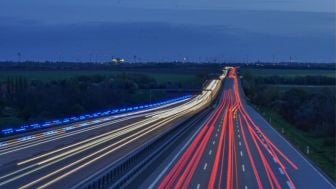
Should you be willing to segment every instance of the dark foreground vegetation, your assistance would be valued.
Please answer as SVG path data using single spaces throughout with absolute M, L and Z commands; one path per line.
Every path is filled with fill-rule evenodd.
M 220 65 L 199 65 L 147 64 L 120 65 L 100 64 L 85 64 L 29 63 L 9 63 L 0 65 L 0 128 L 4 128 L 10 126 L 16 126 L 25 123 L 33 123 L 56 118 L 59 118 L 102 110 L 115 107 L 126 107 L 130 105 L 141 104 L 194 93 L 200 91 L 205 80 L 209 77 L 208 73 L 217 73 L 220 69 Z
M 259 69 L 242 68 L 241 71 L 243 77 L 242 82 L 245 93 L 251 103 L 255 105 L 272 124 L 275 127 L 281 132 L 304 153 L 305 153 L 323 169 L 334 179 L 336 179 L 336 174 L 335 170 L 336 164 L 336 154 L 335 150 L 336 146 L 336 116 L 336 76 L 331 74 L 327 75 L 306 75 L 305 70 L 301 70 L 299 76 L 288 76 L 285 70 L 280 68 L 278 74 L 275 68 L 269 71 L 273 73 L 272 75 L 264 74 L 256 74 L 260 72 Z M 336 70 L 329 70 L 330 74 Z M 310 69 L 307 73 L 315 71 Z M 267 68 L 263 70 L 267 73 Z M 317 73 L 322 70 L 316 70 Z M 290 68 L 287 72 L 291 72 Z

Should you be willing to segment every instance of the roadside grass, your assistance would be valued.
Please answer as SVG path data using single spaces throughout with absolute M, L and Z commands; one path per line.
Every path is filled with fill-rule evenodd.
M 276 69 L 256 68 L 242 68 L 240 69 L 242 73 L 243 74 L 247 72 L 248 72 L 254 75 L 259 76 L 265 77 L 270 76 L 283 76 L 287 77 L 304 76 L 319 76 L 336 77 L 336 71 L 334 70 L 311 69 Z
M 304 132 L 300 130 L 296 129 L 294 125 L 292 125 L 285 120 L 278 114 L 276 112 L 272 111 L 268 108 L 262 107 L 258 107 L 258 111 L 261 113 L 264 118 L 268 120 L 275 129 L 280 133 L 292 144 L 303 154 L 308 157 L 333 180 L 336 181 L 336 150 L 334 147 L 335 145 L 331 144 L 336 142 L 334 138 L 320 138 Z M 307 154 L 307 147 L 309 147 L 309 154 Z
M 158 83 L 173 82 L 179 82 L 183 84 L 193 82 L 201 82 L 201 80 L 194 74 L 172 73 L 163 73 L 155 72 L 157 73 L 143 72 L 138 72 L 116 71 L 94 70 L 65 71 L 61 71 L 57 70 L 58 71 L 0 71 L 0 82 L 6 81 L 7 77 L 14 77 L 21 76 L 26 78 L 30 80 L 39 80 L 43 81 L 54 80 L 59 80 L 66 79 L 83 75 L 115 75 L 124 73 L 131 74 L 141 74 L 146 75 L 155 79 Z
M 336 181 L 336 148 L 335 150 L 336 139 L 332 137 L 327 138 L 314 135 L 315 132 L 305 132 L 296 128 L 295 125 L 288 122 L 275 111 L 265 106 L 258 106 L 257 109 L 262 116 L 267 119 L 276 130 L 280 133 L 295 147 L 333 180 Z M 324 76 L 336 78 L 336 71 L 332 69 L 328 70 L 318 69 L 289 69 L 281 68 L 277 69 L 261 68 L 241 68 L 241 74 L 249 73 L 257 77 L 281 76 L 282 77 L 311 76 Z M 293 88 L 299 88 L 311 92 L 322 93 L 320 92 L 326 89 L 330 89 L 334 94 L 336 91 L 336 87 L 332 85 L 299 85 L 272 84 L 264 86 L 273 86 L 277 88 L 282 92 L 286 91 Z M 309 154 L 307 154 L 307 147 L 309 147 Z

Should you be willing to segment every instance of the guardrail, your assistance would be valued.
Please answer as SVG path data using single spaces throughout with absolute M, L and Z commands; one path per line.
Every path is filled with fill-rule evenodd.
M 145 168 L 157 157 L 166 149 L 173 144 L 173 142 L 180 136 L 189 128 L 196 123 L 201 119 L 205 117 L 209 111 L 209 110 L 198 113 L 197 119 L 189 118 L 185 120 L 180 124 L 174 127 L 168 131 L 156 137 L 142 146 L 111 165 L 112 166 L 107 167 L 99 173 L 91 176 L 85 181 L 73 187 L 74 188 L 96 189 L 115 188 L 122 188 L 128 184 L 131 180 L 133 178 L 140 174 L 140 171 Z M 189 124 L 186 128 L 181 126 L 185 124 Z
M 211 108 L 209 108 L 204 111 L 199 112 L 193 117 L 188 118 L 181 123 L 167 131 L 149 141 L 144 145 L 136 149 L 127 155 L 116 161 L 114 163 L 95 174 L 91 175 L 90 177 L 78 184 L 72 188 L 94 189 L 117 188 L 123 188 L 129 184 L 133 178 L 140 174 L 141 170 L 145 169 L 149 164 L 162 154 L 165 149 L 169 148 L 179 136 L 183 134 L 189 128 L 196 123 L 198 123 L 209 112 Z M 181 126 L 189 122 L 190 122 L 187 126 L 183 127 Z M 216 100 L 212 102 L 218 104 L 218 99 Z M 218 88 L 222 88 L 222 84 L 221 86 Z M 216 90 L 220 92 L 220 89 Z M 196 119 L 192 119 L 196 116 Z M 216 96 L 217 93 L 213 95 Z M 223 78 L 219 79 L 222 80 Z

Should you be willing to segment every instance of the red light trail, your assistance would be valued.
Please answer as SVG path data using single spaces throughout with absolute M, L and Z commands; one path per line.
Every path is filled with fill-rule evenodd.
M 237 135 L 239 139 L 241 134 L 243 143 L 245 144 L 245 150 L 248 158 L 248 162 L 254 176 L 255 186 L 251 188 L 260 188 L 258 189 L 269 188 L 276 189 L 281 188 L 281 182 L 275 172 L 274 165 L 272 169 L 272 164 L 277 163 L 284 173 L 286 179 L 290 184 L 290 189 L 295 189 L 295 185 L 289 175 L 285 164 L 287 163 L 294 170 L 298 169 L 295 163 L 290 160 L 280 149 L 273 144 L 269 138 L 265 135 L 257 124 L 253 120 L 247 112 L 241 99 L 238 84 L 238 80 L 236 72 L 236 68 L 232 68 L 229 72 L 226 80 L 232 85 L 227 89 L 224 90 L 220 104 L 212 114 L 208 120 L 189 146 L 157 186 L 159 188 L 188 188 L 204 154 L 207 146 L 211 141 L 211 137 L 216 131 L 216 126 L 221 125 L 218 142 L 216 148 L 213 162 L 208 177 L 208 181 L 207 188 L 225 188 L 229 189 L 238 188 L 243 188 L 239 179 L 243 179 L 238 172 L 238 151 L 237 140 L 235 132 L 235 121 L 237 121 Z M 242 165 L 244 173 L 245 171 L 245 165 Z M 242 150 L 240 152 L 242 157 Z

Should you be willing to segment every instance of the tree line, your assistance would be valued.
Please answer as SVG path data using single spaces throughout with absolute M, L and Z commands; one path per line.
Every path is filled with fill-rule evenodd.
M 275 85 L 267 85 L 270 84 L 293 84 L 316 85 L 331 85 L 335 83 L 335 78 L 330 78 L 322 76 L 313 76 L 295 77 L 291 78 L 278 76 L 268 77 L 257 77 L 251 74 L 247 73 L 243 76 L 242 84 L 246 95 L 251 102 L 256 105 L 266 107 L 278 113 L 290 123 L 291 123 L 299 129 L 310 133 L 319 137 L 336 137 L 336 130 L 335 126 L 336 120 L 335 116 L 336 114 L 336 102 L 335 89 L 333 86 L 329 87 L 322 87 L 317 90 L 307 90 L 307 88 L 290 87 L 285 89 L 280 88 Z
M 150 89 L 162 89 L 177 88 L 181 89 L 188 88 L 201 89 L 201 83 L 191 85 L 178 82 L 162 82 L 158 83 L 155 79 L 143 74 L 131 74 L 124 73 L 116 75 L 86 75 L 60 80 L 45 81 L 37 80 L 29 80 L 23 77 L 8 77 L 6 81 L 2 82 L 0 88 L 0 127 L 13 126 L 25 123 L 30 123 L 65 117 L 75 115 L 102 110 L 115 107 L 125 107 L 129 105 L 149 103 L 150 100 L 155 101 L 178 96 L 185 94 L 170 93 L 162 91 L 156 92 L 151 92 Z
M 307 76 L 303 76 L 287 77 L 277 76 L 259 77 L 255 77 L 254 79 L 255 81 L 253 82 L 260 84 L 271 84 L 294 85 L 336 85 L 336 79 L 332 77 L 323 76 L 317 75 L 319 76 L 313 76 L 309 75 Z

